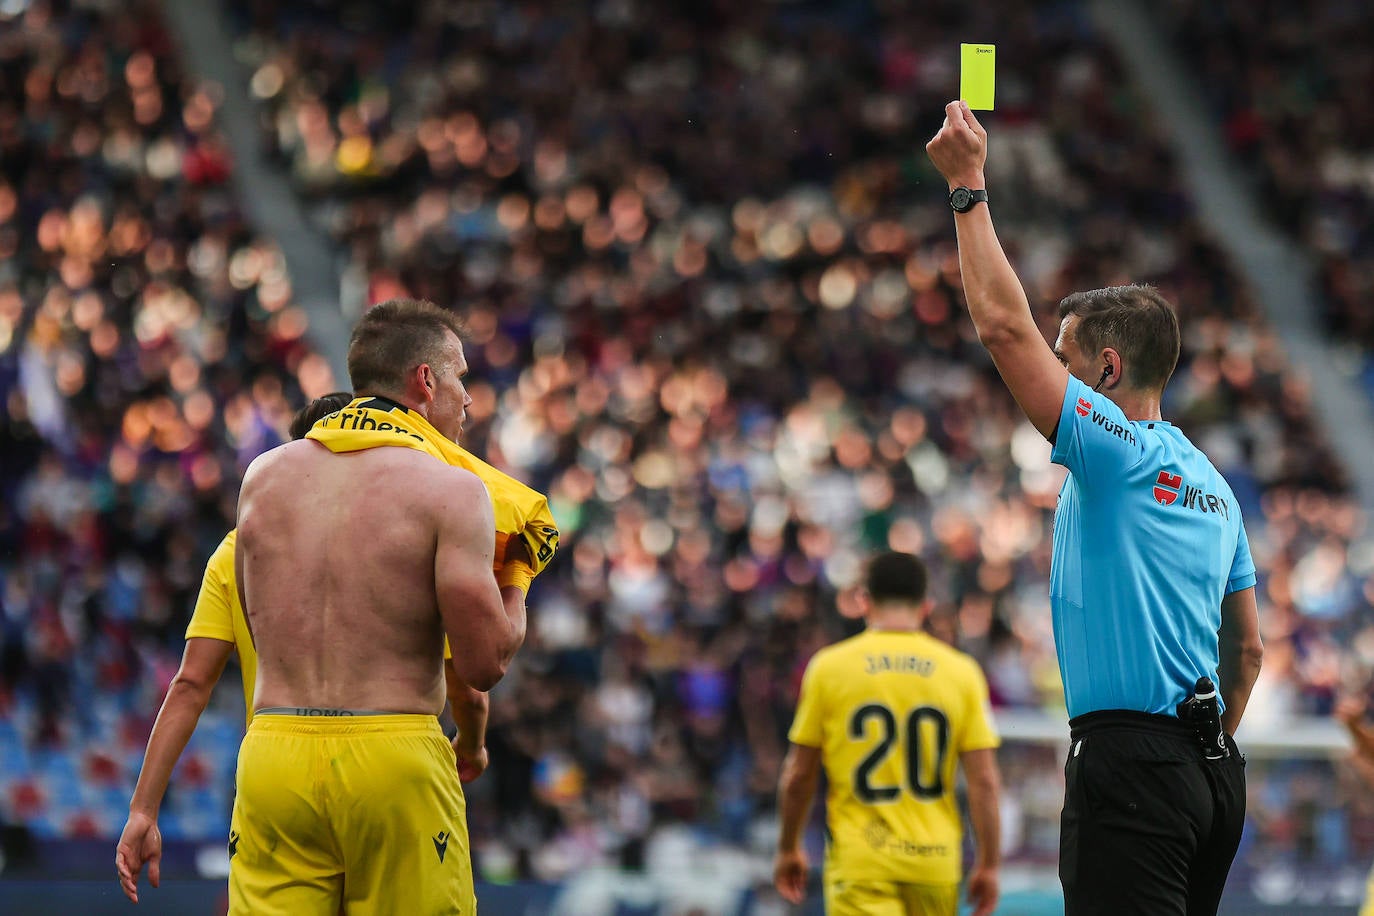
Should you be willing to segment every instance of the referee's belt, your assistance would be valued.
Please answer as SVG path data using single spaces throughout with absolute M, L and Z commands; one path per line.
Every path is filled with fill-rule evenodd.
M 1186 741 L 1195 740 L 1192 727 L 1175 716 L 1127 710 L 1101 710 L 1087 713 L 1070 719 L 1070 741 L 1076 741 L 1093 732 L 1111 729 L 1123 729 L 1143 731 L 1167 737 L 1181 738 Z

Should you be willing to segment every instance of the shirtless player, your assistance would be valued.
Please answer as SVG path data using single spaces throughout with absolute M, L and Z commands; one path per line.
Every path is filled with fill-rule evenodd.
M 452 749 L 437 724 L 445 699 L 441 636 L 448 636 L 455 673 L 475 690 L 487 690 L 500 680 L 526 632 L 523 605 L 507 613 L 493 572 L 494 516 L 488 492 L 478 477 L 412 448 L 380 447 L 336 454 L 307 439 L 262 454 L 246 473 L 239 501 L 236 569 L 251 634 L 259 652 L 255 715 L 239 753 L 236 804 L 231 825 L 230 912 L 261 914 L 356 913 L 474 913 L 475 907 L 463 798 Z M 429 302 L 393 301 L 371 308 L 354 331 L 347 359 L 355 393 L 381 399 L 450 440 L 458 441 L 470 399 L 461 380 L 467 369 L 456 318 Z

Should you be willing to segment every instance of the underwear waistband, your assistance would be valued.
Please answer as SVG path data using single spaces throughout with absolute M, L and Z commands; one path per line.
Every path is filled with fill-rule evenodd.
M 320 707 L 297 707 L 276 706 L 259 709 L 254 715 L 272 715 L 314 717 L 344 717 L 396 715 L 390 712 L 375 710 Z

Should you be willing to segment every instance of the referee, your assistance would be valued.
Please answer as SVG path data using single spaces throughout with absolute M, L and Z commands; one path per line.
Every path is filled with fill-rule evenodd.
M 964 289 L 973 324 L 1009 389 L 1032 423 L 1053 445 L 1052 460 L 1069 470 L 1055 514 L 1050 590 L 1056 646 L 1071 724 L 1059 868 L 1068 916 L 1087 914 L 1215 914 L 1241 835 L 1245 810 L 1244 761 L 1232 740 L 1260 668 L 1262 653 L 1254 588 L 1255 571 L 1236 498 L 1214 466 L 1181 432 L 1161 418 L 1160 398 L 1181 350 L 1174 309 L 1149 286 L 1116 287 L 1069 295 L 1059 304 L 1060 331 L 1053 351 L 1046 345 L 993 228 L 984 178 L 987 134 L 964 103 L 954 101 L 926 151 L 951 188 Z

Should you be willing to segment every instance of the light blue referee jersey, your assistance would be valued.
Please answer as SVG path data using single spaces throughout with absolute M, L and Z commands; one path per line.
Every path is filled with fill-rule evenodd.
M 1070 376 L 1051 457 L 1070 471 L 1060 493 L 1054 522 L 1051 599 L 1058 657 L 1070 718 L 1101 709 L 1173 714 L 1203 674 L 1218 682 L 1218 635 L 1222 596 L 1255 585 L 1255 570 L 1236 498 L 1216 467 L 1178 429 L 1164 421 L 1129 421 L 1115 403 Z

